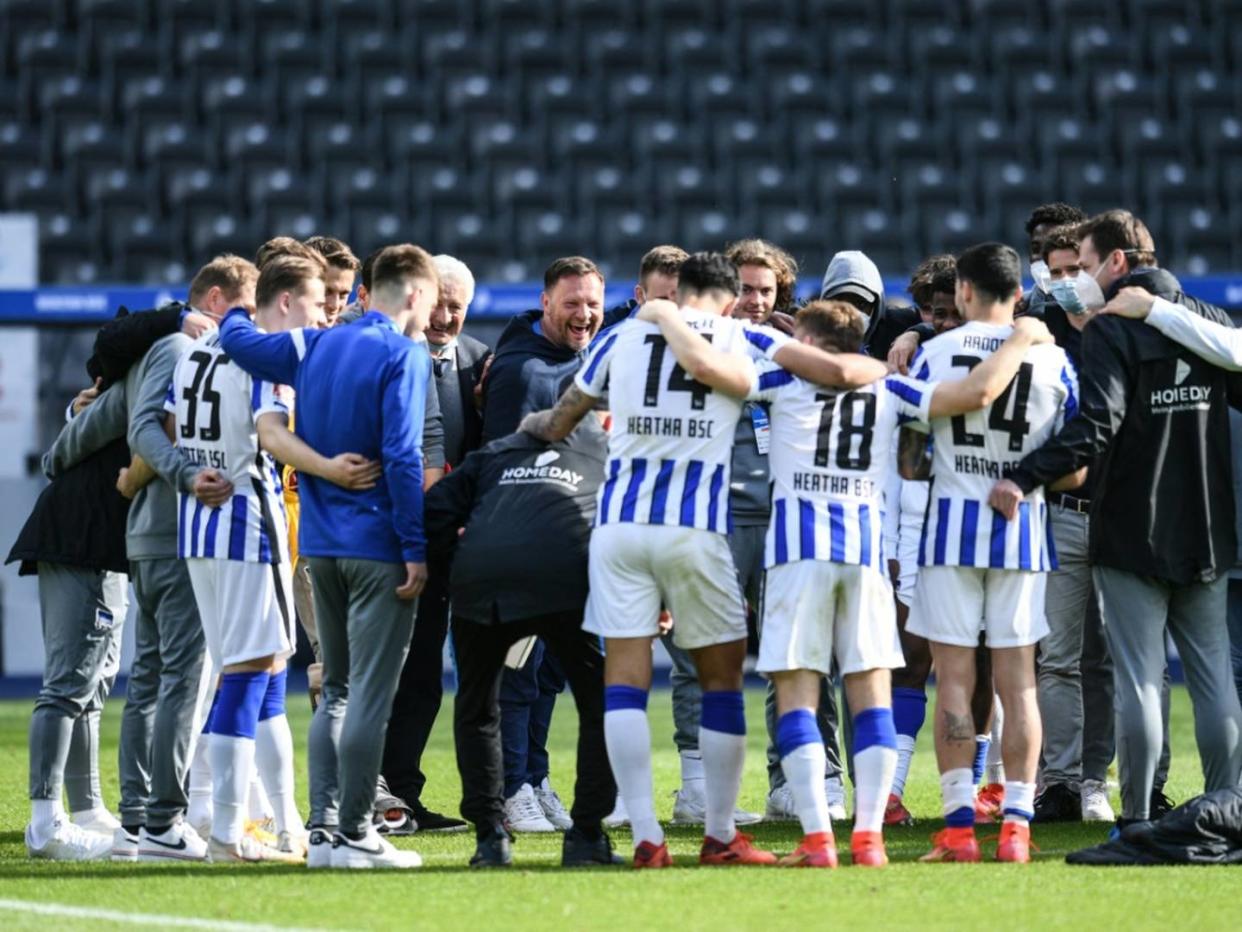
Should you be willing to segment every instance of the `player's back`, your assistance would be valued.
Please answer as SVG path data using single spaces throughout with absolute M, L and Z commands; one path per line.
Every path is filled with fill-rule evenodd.
M 678 363 L 656 325 L 630 319 L 617 326 L 588 361 L 579 377 L 589 382 L 606 374 L 612 423 L 606 479 L 600 493 L 598 524 L 625 522 L 682 526 L 726 533 L 729 528 L 728 502 L 732 444 L 743 401 L 718 392 L 690 378 Z M 684 309 L 684 320 L 718 349 L 743 356 L 752 356 L 745 326 L 730 318 Z
M 771 402 L 772 437 L 770 463 L 773 486 L 773 507 L 767 543 L 766 563 L 769 567 L 797 559 L 814 559 L 876 567 L 882 561 L 883 489 L 894 464 L 894 441 L 899 420 L 927 412 L 931 388 L 898 376 L 850 390 L 823 388 L 773 367 L 759 375 L 759 396 Z
M 1077 412 L 1077 375 L 1064 351 L 1048 343 L 1030 348 L 1013 381 L 991 405 L 970 414 L 934 419 L 930 422 L 933 447 L 932 477 L 920 553 L 920 565 L 952 565 L 1047 571 L 1056 564 L 1047 534 L 1046 507 L 1042 488 L 1029 495 L 1013 521 L 1008 521 L 986 504 L 993 485 L 1012 471 L 1025 454 L 1040 446 Z M 926 381 L 958 380 L 995 352 L 1013 331 L 1012 326 L 969 322 L 930 341 L 911 366 L 916 378 Z
M 165 408 L 175 414 L 176 442 L 195 463 L 216 470 L 233 484 L 234 495 L 222 508 L 208 508 L 192 496 L 181 492 L 179 504 L 179 555 L 183 557 L 210 557 L 280 563 L 287 551 L 279 474 L 270 455 L 260 448 L 256 423 L 259 415 L 273 411 L 287 412 L 274 385 L 254 379 L 231 360 L 220 345 L 218 330 L 196 340 L 177 362 Z

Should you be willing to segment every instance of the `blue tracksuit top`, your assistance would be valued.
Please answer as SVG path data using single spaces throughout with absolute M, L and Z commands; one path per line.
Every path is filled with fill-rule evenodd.
M 426 546 L 423 524 L 423 469 L 421 452 L 425 402 L 432 366 L 427 350 L 401 334 L 389 318 L 373 310 L 351 325 L 325 330 L 302 329 L 268 334 L 257 330 L 243 308 L 232 309 L 221 324 L 221 344 L 228 356 L 255 378 L 292 386 L 296 390 L 295 434 L 326 458 L 350 451 L 381 462 L 384 472 L 374 489 L 349 491 L 318 477 L 299 474 L 300 552 L 308 556 L 367 559 L 395 563 L 425 561 Z

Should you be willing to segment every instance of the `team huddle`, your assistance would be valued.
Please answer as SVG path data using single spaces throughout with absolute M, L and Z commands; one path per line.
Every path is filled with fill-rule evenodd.
M 547 466 L 598 441 L 602 454 L 582 529 L 586 602 L 566 615 L 603 662 L 557 647 L 580 709 L 579 790 L 565 843 L 565 864 L 620 864 L 600 823 L 609 804 L 632 829 L 634 868 L 673 864 L 655 807 L 648 708 L 655 639 L 687 655 L 702 695 L 696 736 L 704 793 L 701 863 L 837 867 L 825 742 L 818 719 L 824 679 L 840 676 L 851 724 L 852 864 L 886 865 L 883 826 L 911 820 L 901 801 L 918 725 L 908 723 L 921 691 L 895 682 L 893 672 L 918 668 L 909 645 L 924 641 L 937 675 L 935 742 L 946 824 L 923 861 L 980 861 L 975 819 L 1000 819 L 997 861 L 1029 862 L 1043 744 L 1036 650 L 1049 633 L 1044 590 L 1058 564 L 1047 493 L 1080 488 L 1088 470 L 1076 467 L 1024 491 L 1007 480 L 1079 414 L 1077 367 L 1040 319 L 1022 315 L 1022 262 L 1013 248 L 992 242 L 968 248 L 938 271 L 944 306 L 929 305 L 930 332 L 913 355 L 878 358 L 863 344 L 875 321 L 854 302 L 829 293 L 781 319 L 756 320 L 738 299 L 751 287 L 728 255 L 702 252 L 679 259 L 672 286 L 605 320 L 597 313 L 562 321 L 574 363 L 554 405 L 529 405 L 519 424 L 440 478 L 423 462 L 424 405 L 441 372 L 423 339 L 456 262 L 404 244 L 372 256 L 359 313 L 340 315 L 349 292 L 325 294 L 330 264 L 297 242 L 265 246 L 257 266 L 224 256 L 204 269 L 174 327 L 202 325 L 197 336 L 138 341 L 132 369 L 72 417 L 49 460 L 55 478 L 123 436 L 134 454 L 120 476 L 129 511 L 130 562 L 153 665 L 167 675 L 181 642 L 201 645 L 176 704 L 123 724 L 121 820 L 96 805 L 68 821 L 59 798 L 73 715 L 61 741 L 32 724 L 32 856 L 303 863 L 312 868 L 418 867 L 420 856 L 389 844 L 374 813 L 387 723 L 415 628 L 414 605 L 436 571 L 454 575 L 454 638 L 474 630 L 451 560 L 489 501 L 480 475 L 486 456 L 528 455 L 498 486 L 546 480 L 552 504 L 580 497 L 583 474 Z M 747 730 L 742 679 L 751 619 L 758 633 L 758 669 L 774 688 L 773 746 L 802 842 L 784 857 L 761 849 L 737 826 Z M 481 679 L 480 707 L 455 712 L 464 813 L 479 830 L 475 867 L 510 864 L 494 710 L 505 643 Z M 742 422 L 769 466 L 759 599 L 747 592 L 731 549 L 734 443 Z M 285 713 L 286 662 L 297 646 L 296 619 L 313 609 L 323 688 L 309 736 L 310 818 L 296 805 L 293 740 Z M 993 704 L 1005 723 L 984 793 L 980 745 Z M 134 554 L 135 521 L 163 527 L 168 549 Z M 195 626 L 149 593 L 190 589 Z M 161 349 L 173 358 L 159 400 L 143 374 Z M 608 773 L 581 751 L 602 735 Z M 456 641 L 463 679 L 475 647 Z M 254 797 L 271 821 L 254 828 Z M 303 557 L 311 591 L 297 591 Z M 35 778 L 36 743 L 48 773 Z M 599 275 L 572 264 L 566 278 Z M 162 438 L 135 429 L 158 423 Z

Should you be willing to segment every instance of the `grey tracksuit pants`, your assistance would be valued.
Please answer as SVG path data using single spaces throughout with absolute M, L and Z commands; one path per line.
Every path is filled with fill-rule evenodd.
M 1038 698 L 1044 729 L 1042 783 L 1077 786 L 1082 779 L 1104 781 L 1114 752 L 1113 667 L 1104 638 L 1088 561 L 1089 516 L 1055 505 L 1050 506 L 1050 522 L 1060 568 L 1048 575 L 1046 601 L 1049 633 L 1039 644 Z
M 201 720 L 201 709 L 211 683 L 204 638 L 195 598 L 185 562 L 174 558 L 131 561 L 131 575 L 138 609 L 135 619 L 135 651 L 121 726 L 119 761 L 121 792 L 121 822 L 126 825 L 145 824 L 150 830 L 161 831 L 182 816 L 188 803 L 185 786 L 193 749 L 196 722 Z
M 42 562 L 37 569 L 45 657 L 43 685 L 36 700 L 29 733 L 30 799 L 59 799 L 63 788 L 67 794 L 70 813 L 84 811 L 103 805 L 98 768 L 98 731 L 100 714 L 115 679 L 119 663 L 121 634 L 126 613 L 128 580 L 124 574 Z
M 311 825 L 338 826 L 343 832 L 362 833 L 369 826 L 392 704 L 412 637 L 417 601 L 398 600 L 394 590 L 405 581 L 404 565 L 360 559 L 309 557 L 318 631 L 323 660 L 323 683 L 321 699 L 311 723 L 308 743 Z
M 1113 660 L 1117 719 L 1117 742 L 1123 818 L 1147 819 L 1163 729 L 1160 692 L 1166 664 L 1165 632 L 1167 627 L 1180 653 L 1195 714 L 1196 734 L 1207 791 L 1236 785 L 1242 772 L 1242 708 L 1233 685 L 1226 621 L 1226 577 L 1213 582 L 1176 585 L 1108 567 L 1095 566 L 1094 575 L 1103 622 Z

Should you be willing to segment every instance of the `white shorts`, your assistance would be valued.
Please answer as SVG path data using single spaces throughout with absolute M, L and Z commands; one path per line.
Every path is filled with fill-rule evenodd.
M 757 671 L 767 673 L 804 669 L 830 674 L 834 653 L 841 674 L 858 673 L 878 668 L 895 669 L 904 666 L 891 587 L 883 573 L 874 568 L 815 560 L 801 560 L 768 568 L 765 579 Z
M 583 630 L 608 638 L 657 637 L 658 617 L 662 607 L 669 609 L 674 619 L 673 640 L 678 647 L 689 650 L 745 639 L 747 635 L 745 606 L 727 537 L 722 534 L 696 529 L 671 526 L 616 523 L 594 529 L 590 543 L 589 575 L 590 589 Z
M 965 647 L 977 647 L 980 633 L 986 631 L 986 645 L 994 649 L 1034 645 L 1049 632 L 1045 614 L 1046 573 L 1015 570 L 949 566 L 924 566 L 920 570 L 915 598 L 907 625 L 907 631 L 934 642 Z
M 288 565 L 205 558 L 188 558 L 186 562 L 198 607 L 210 658 L 216 669 L 272 655 L 281 658 L 291 656 L 296 646 L 291 578 Z

